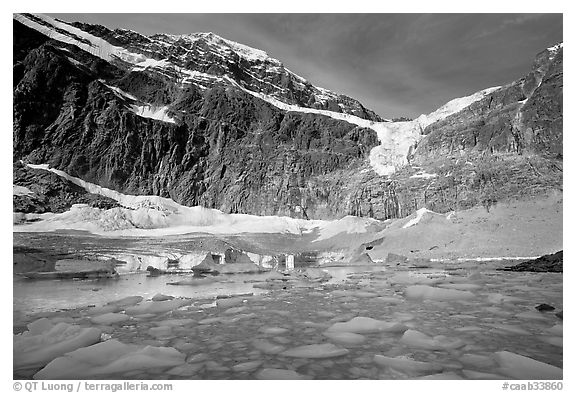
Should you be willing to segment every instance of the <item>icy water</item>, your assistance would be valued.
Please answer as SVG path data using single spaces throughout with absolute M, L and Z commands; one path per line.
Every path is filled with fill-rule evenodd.
M 14 281 L 15 326 L 21 326 L 40 317 L 83 326 L 97 326 L 111 339 L 116 339 L 122 343 L 174 348 L 182 354 L 182 365 L 141 369 L 119 369 L 92 378 L 171 379 L 268 379 L 278 377 L 321 379 L 411 379 L 420 377 L 458 379 L 513 379 L 513 375 L 505 373 L 506 364 L 496 361 L 495 353 L 506 350 L 562 369 L 562 321 L 554 314 L 562 309 L 562 274 L 504 272 L 495 270 L 498 264 L 453 263 L 442 269 L 414 269 L 379 266 L 336 267 L 312 269 L 308 279 L 297 273 L 282 275 L 278 272 L 253 275 L 220 276 L 218 281 L 204 285 L 174 286 L 166 283 L 186 279 L 182 276 L 146 277 L 140 274 L 127 276 L 115 281 Z M 140 295 L 147 299 L 158 293 L 192 299 L 191 304 L 166 312 L 135 314 L 126 307 L 119 307 L 116 312 L 130 314 L 130 318 L 119 323 L 99 324 L 92 319 L 99 313 L 94 307 L 131 295 Z M 382 364 L 382 357 L 418 361 L 418 367 Z M 441 299 L 419 292 L 428 287 L 451 290 Z M 402 328 L 366 328 L 371 323 L 367 317 Z M 360 316 L 360 328 L 339 330 L 346 323 Z M 543 302 L 556 308 L 551 312 L 539 312 L 534 308 Z M 15 377 L 31 377 L 37 370 L 15 371 Z M 318 279 L 325 271 L 333 278 L 327 281 Z M 214 299 L 225 295 L 239 295 L 223 301 Z

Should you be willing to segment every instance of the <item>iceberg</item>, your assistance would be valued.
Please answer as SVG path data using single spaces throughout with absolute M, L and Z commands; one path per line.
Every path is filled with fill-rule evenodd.
M 22 370 L 41 367 L 47 364 L 54 359 L 68 352 L 100 342 L 101 330 L 97 328 L 86 328 L 62 322 L 63 323 L 54 324 L 44 317 L 28 325 L 29 330 L 18 335 L 15 335 L 13 339 L 13 348 L 14 370 Z
M 144 371 L 148 369 L 154 369 L 180 366 L 185 363 L 185 355 L 173 348 L 131 345 L 122 343 L 115 339 L 111 339 L 104 342 L 70 352 L 52 361 L 44 368 L 34 375 L 34 379 L 87 379 L 114 376 L 121 377 L 130 371 Z

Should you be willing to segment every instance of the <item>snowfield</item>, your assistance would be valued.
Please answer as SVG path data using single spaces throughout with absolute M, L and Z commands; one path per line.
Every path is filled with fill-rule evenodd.
M 117 201 L 121 207 L 104 210 L 83 204 L 74 204 L 69 211 L 58 214 L 50 213 L 25 215 L 29 219 L 39 219 L 36 222 L 24 225 L 16 225 L 13 231 L 38 232 L 72 229 L 83 230 L 98 234 L 112 234 L 122 236 L 160 236 L 173 234 L 194 233 L 228 234 L 243 233 L 287 233 L 298 234 L 319 232 L 319 241 L 344 233 L 365 233 L 380 222 L 374 219 L 348 216 L 336 221 L 308 220 L 277 216 L 258 216 L 246 214 L 226 214 L 219 210 L 199 206 L 189 207 L 181 205 L 170 199 L 157 196 L 140 196 L 128 195 L 91 183 L 70 175 L 58 169 L 50 168 L 48 164 L 25 164 L 30 168 L 50 171 L 85 189 L 89 193 L 105 196 Z

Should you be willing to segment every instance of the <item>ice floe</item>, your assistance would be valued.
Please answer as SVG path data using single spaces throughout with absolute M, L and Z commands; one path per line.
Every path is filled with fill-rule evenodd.
M 280 353 L 280 355 L 290 357 L 315 359 L 316 358 L 326 358 L 337 357 L 345 355 L 349 353 L 348 349 L 338 347 L 333 344 L 329 343 L 324 343 L 322 344 L 314 344 L 301 346 L 284 351 Z
M 268 368 L 265 368 L 256 373 L 256 378 L 262 380 L 300 380 L 313 379 L 306 375 L 300 374 L 292 370 Z
M 78 349 L 53 360 L 44 368 L 34 375 L 34 379 L 89 379 L 101 377 L 117 376 L 119 378 L 131 371 L 145 371 L 149 369 L 154 369 L 179 366 L 184 364 L 185 356 L 174 348 L 132 345 L 122 343 L 115 339 L 107 341 L 87 347 Z
M 458 348 L 467 344 L 463 341 L 456 338 L 450 338 L 442 336 L 431 337 L 414 329 L 410 329 L 405 332 L 399 341 L 410 347 L 434 350 L 449 350 Z
M 114 313 L 108 313 L 100 315 L 90 318 L 91 322 L 95 324 L 105 325 L 109 325 L 128 321 L 130 318 L 127 314 Z
M 262 361 L 256 360 L 257 361 L 252 361 L 240 363 L 232 367 L 232 370 L 236 372 L 247 372 L 255 370 L 261 366 L 262 365 Z
M 54 324 L 46 318 L 42 318 L 29 324 L 28 327 L 29 330 L 13 337 L 14 365 L 15 370 L 29 369 L 43 366 L 52 360 L 64 354 L 77 349 L 94 344 L 100 341 L 101 330 L 97 328 L 87 328 L 65 323 L 60 323 Z
M 333 341 L 342 345 L 356 345 L 364 343 L 366 341 L 366 337 L 360 334 L 348 332 L 333 332 L 327 331 L 322 334 L 332 341 Z
M 506 351 L 495 352 L 494 357 L 499 366 L 498 372 L 511 378 L 526 380 L 555 380 L 562 379 L 563 375 L 563 370 L 557 367 L 535 360 L 531 358 Z
M 406 373 L 414 375 L 430 374 L 434 374 L 442 372 L 444 368 L 442 365 L 435 363 L 421 362 L 405 357 L 389 357 L 382 355 L 374 355 L 374 361 L 378 366 L 388 367 Z
M 407 298 L 413 300 L 425 300 L 442 301 L 465 300 L 472 299 L 476 297 L 472 292 L 453 289 L 438 288 L 425 285 L 414 285 L 406 288 L 404 293 Z
M 125 312 L 129 315 L 152 314 L 157 314 L 166 312 L 170 311 L 192 304 L 192 299 L 173 299 L 160 302 L 149 301 L 138 305 L 126 308 Z
M 352 333 L 363 333 L 386 332 L 402 332 L 408 329 L 403 323 L 381 321 L 367 317 L 356 317 L 346 322 L 338 322 L 332 325 L 327 331 L 327 333 L 343 332 Z

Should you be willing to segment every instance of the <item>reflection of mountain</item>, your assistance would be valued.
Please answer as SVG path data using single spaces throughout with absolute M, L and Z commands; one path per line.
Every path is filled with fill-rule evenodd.
M 14 15 L 14 160 L 49 165 L 82 179 L 127 194 L 160 196 L 172 199 L 182 205 L 215 208 L 224 212 L 290 216 L 302 218 L 338 218 L 348 214 L 378 218 L 404 217 L 425 206 L 439 213 L 530 194 L 539 195 L 562 186 L 562 46 L 551 47 L 539 54 L 529 75 L 501 88 L 491 89 L 452 101 L 432 114 L 407 122 L 387 122 L 355 100 L 312 85 L 263 52 L 205 32 L 182 36 L 157 35 L 148 37 L 126 30 L 111 31 L 101 26 L 63 23 L 44 16 Z

